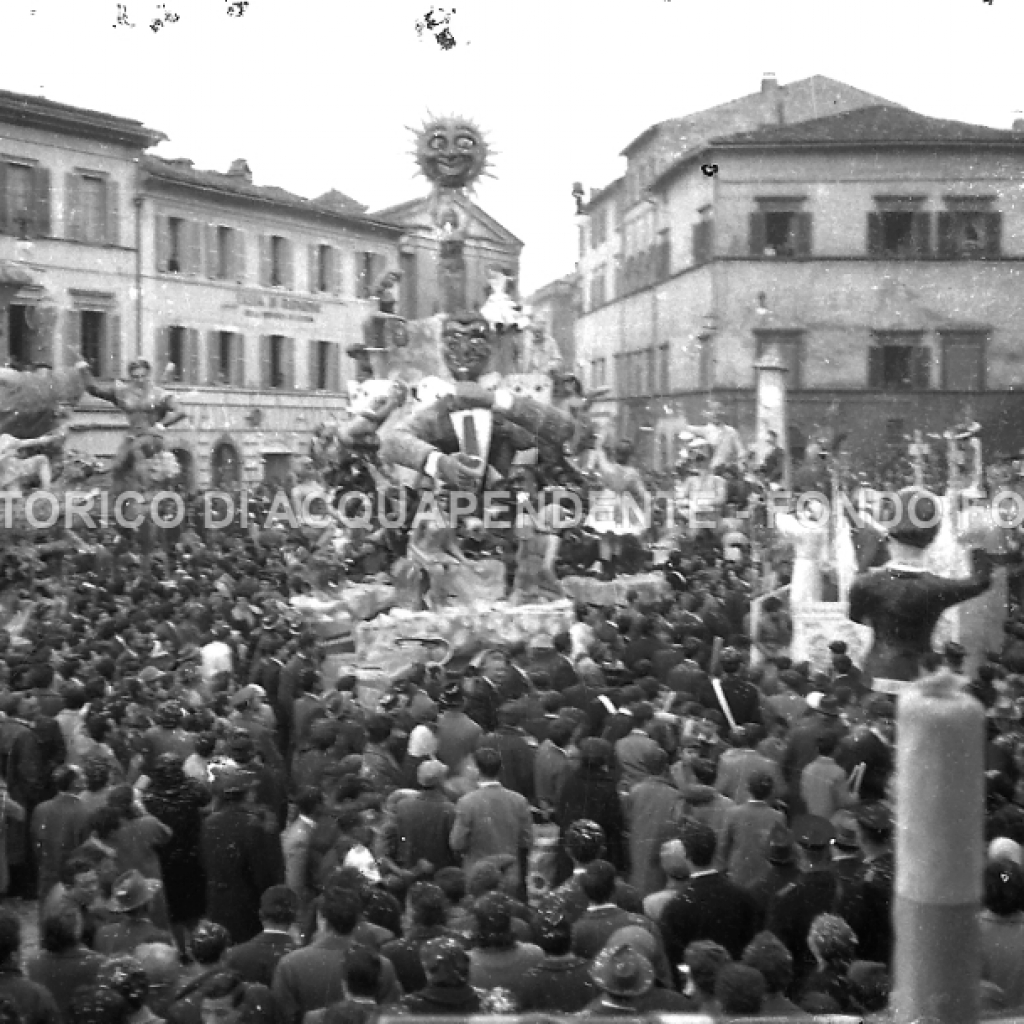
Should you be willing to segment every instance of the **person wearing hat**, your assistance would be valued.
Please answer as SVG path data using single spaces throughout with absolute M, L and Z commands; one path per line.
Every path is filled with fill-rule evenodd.
M 964 579 L 947 579 L 927 571 L 924 566 L 925 552 L 937 536 L 941 521 L 941 506 L 938 497 L 923 489 L 914 487 L 901 490 L 896 496 L 898 503 L 892 523 L 888 525 L 890 560 L 881 571 L 856 575 L 850 590 L 849 616 L 851 620 L 872 627 L 875 636 L 864 663 L 865 674 L 876 691 L 895 694 L 919 677 L 922 657 L 931 652 L 932 635 L 939 618 L 947 609 L 985 592 L 991 584 L 992 560 L 983 549 L 972 551 L 973 573 Z
M 847 773 L 852 794 L 864 801 L 885 800 L 889 780 L 895 765 L 894 739 L 895 735 L 895 704 L 892 698 L 883 694 L 872 694 L 864 707 L 866 720 L 849 735 L 843 738 L 835 754 L 836 763 Z
M 151 775 L 157 760 L 162 754 L 169 753 L 180 755 L 183 762 L 194 752 L 194 738 L 181 728 L 185 716 L 184 707 L 177 701 L 165 701 L 156 708 L 155 724 L 144 733 L 140 741 L 142 756 L 142 770 L 144 774 Z
M 841 720 L 838 702 L 830 695 L 815 691 L 807 695 L 807 711 L 804 717 L 797 722 L 790 733 L 782 762 L 782 769 L 786 785 L 786 795 L 792 816 L 807 812 L 801 793 L 801 780 L 803 769 L 819 756 L 819 738 L 826 733 L 838 733 L 840 737 L 845 736 L 847 731 Z
M 859 954 L 866 959 L 891 964 L 893 942 L 892 909 L 894 894 L 895 858 L 892 846 L 893 814 L 885 804 L 878 802 L 861 804 L 855 811 L 858 840 L 864 859 L 862 870 L 853 891 L 847 891 L 838 911 L 853 927 L 857 935 Z
M 290 930 L 297 920 L 300 908 L 298 895 L 286 885 L 270 886 L 262 895 L 260 902 L 260 916 L 262 931 L 248 942 L 235 946 L 228 950 L 224 960 L 225 967 L 236 972 L 247 982 L 271 986 L 275 969 L 282 957 L 298 948 Z
M 458 859 L 451 848 L 450 839 L 456 818 L 455 806 L 445 793 L 444 788 L 448 775 L 447 767 L 439 760 L 427 759 L 417 767 L 417 783 L 419 791 L 407 799 L 399 801 L 394 808 L 392 817 L 396 851 L 395 862 L 401 869 L 425 871 L 427 864 L 435 872 L 444 868 L 458 866 Z
M 591 977 L 602 994 L 583 1011 L 586 1016 L 603 1016 L 634 1017 L 642 1015 L 638 1008 L 640 1000 L 650 992 L 654 985 L 654 970 L 649 960 L 630 945 L 622 944 L 609 949 L 603 949 L 594 960 L 590 968 Z
M 832 869 L 843 882 L 851 884 L 858 880 L 863 866 L 863 858 L 858 837 L 855 814 L 846 808 L 835 814 L 831 820 L 835 833 L 832 855 Z
M 464 943 L 456 937 L 446 936 L 427 941 L 420 949 L 420 960 L 428 984 L 419 991 L 405 996 L 401 1001 L 401 1010 L 410 1015 L 447 1017 L 456 1016 L 468 1016 L 479 1013 L 481 1009 L 480 995 L 469 982 L 470 958 Z
M 158 1020 L 166 1020 L 169 1006 L 173 1003 L 182 973 L 181 954 L 176 948 L 160 943 L 145 943 L 136 948 L 133 954 L 145 972 L 148 984 L 148 993 L 146 999 L 146 1008 L 153 1016 L 147 1016 L 150 1024 L 154 1024 Z
M 768 836 L 768 846 L 766 858 L 768 863 L 768 870 L 759 881 L 748 887 L 748 892 L 754 897 L 764 916 L 774 903 L 779 893 L 800 878 L 802 873 L 798 861 L 793 833 L 785 825 L 774 825 Z
M 647 775 L 631 787 L 624 799 L 623 806 L 629 838 L 631 872 L 630 883 L 643 897 L 664 888 L 666 880 L 661 864 L 660 853 L 663 843 L 674 835 L 675 824 L 684 817 L 685 805 L 682 795 L 668 775 L 669 757 L 659 745 L 651 741 L 652 747 L 643 755 L 643 766 Z
M 438 748 L 436 756 L 448 769 L 451 776 L 461 775 L 467 763 L 479 745 L 484 733 L 483 728 L 466 714 L 465 698 L 460 685 L 454 681 L 442 691 L 438 701 L 439 711 L 436 734 Z
M 255 780 L 251 773 L 239 768 L 228 768 L 216 775 L 213 787 L 219 805 L 202 823 L 201 846 L 207 881 L 207 917 L 212 921 L 223 925 L 236 943 L 246 942 L 260 932 L 259 904 L 262 893 L 270 886 L 284 882 L 284 867 L 280 841 L 277 833 L 271 833 L 250 814 L 245 802 L 251 801 Z
M 767 927 L 783 941 L 793 957 L 795 985 L 799 986 L 815 968 L 815 960 L 806 942 L 812 923 L 819 914 L 832 912 L 843 903 L 844 888 L 831 866 L 831 850 L 836 831 L 828 820 L 812 815 L 794 818 L 792 831 L 799 848 L 804 868 L 801 877 L 779 893 L 768 911 Z
M 101 926 L 97 931 L 93 947 L 99 953 L 106 956 L 129 953 L 142 943 L 160 942 L 174 945 L 174 938 L 170 933 L 159 928 L 151 921 L 150 912 L 155 897 L 161 892 L 162 886 L 158 880 L 145 878 L 139 870 L 130 870 L 114 882 L 108 910 L 120 919 Z
M 644 897 L 642 906 L 644 915 L 658 924 L 663 910 L 684 887 L 690 876 L 690 868 L 680 839 L 671 839 L 662 844 L 659 853 L 659 864 L 665 878 L 665 883 L 663 888 Z

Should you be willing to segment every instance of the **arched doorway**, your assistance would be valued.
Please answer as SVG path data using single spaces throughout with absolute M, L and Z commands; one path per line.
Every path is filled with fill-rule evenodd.
M 216 444 L 212 452 L 211 467 L 211 485 L 214 490 L 235 491 L 240 486 L 241 478 L 241 460 L 237 449 L 233 443 L 227 441 L 223 441 Z

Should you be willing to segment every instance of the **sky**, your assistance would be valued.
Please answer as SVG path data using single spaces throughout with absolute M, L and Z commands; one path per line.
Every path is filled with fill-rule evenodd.
M 774 72 L 782 84 L 815 74 L 830 76 L 928 115 L 1006 128 L 1024 105 L 1024 0 L 512 0 L 447 0 L 454 47 L 442 50 L 432 34 L 415 28 L 432 6 L 425 0 L 250 0 L 241 17 L 228 16 L 229 0 L 125 0 L 120 7 L 129 24 L 118 24 L 117 0 L 0 0 L 0 87 L 140 120 L 170 137 L 156 153 L 193 158 L 197 167 L 224 170 L 238 156 L 248 160 L 257 184 L 277 185 L 310 198 L 336 187 L 374 210 L 426 194 L 429 185 L 415 174 L 411 131 L 432 112 L 466 115 L 485 129 L 494 151 L 493 172 L 477 189 L 477 202 L 525 243 L 520 286 L 524 293 L 575 269 L 577 237 L 572 184 L 599 189 L 623 172 L 622 148 L 651 123 L 703 109 L 758 90 L 763 72 Z

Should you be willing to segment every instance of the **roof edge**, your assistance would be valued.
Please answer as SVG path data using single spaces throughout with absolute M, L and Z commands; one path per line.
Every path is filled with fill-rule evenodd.
M 12 93 L 0 92 L 0 123 L 22 125 L 79 137 L 91 138 L 146 149 L 168 139 L 164 133 L 148 128 L 140 122 L 102 113 Z

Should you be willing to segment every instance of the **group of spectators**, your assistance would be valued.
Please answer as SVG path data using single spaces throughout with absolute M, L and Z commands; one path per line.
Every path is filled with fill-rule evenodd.
M 871 690 L 838 642 L 827 673 L 789 662 L 784 637 L 759 652 L 748 639 L 753 572 L 745 545 L 698 537 L 673 555 L 666 570 L 672 596 L 610 608 L 581 605 L 568 633 L 479 654 L 469 665 L 403 671 L 380 704 L 368 707 L 356 676 L 328 672 L 319 639 L 287 603 L 309 589 L 303 541 L 221 531 L 204 538 L 187 532 L 143 563 L 128 537 L 82 531 L 72 549 L 55 548 L 46 559 L 9 561 L 4 570 L 10 631 L 0 631 L 0 887 L 0 1024 L 363 1024 L 386 1014 L 571 1013 L 591 1017 L 700 1012 L 723 1018 L 846 1012 L 886 1020 L 892 952 L 894 706 Z M 1018 805 L 1021 752 L 1013 646 L 1024 628 L 1008 627 L 1008 652 L 994 653 L 970 683 L 990 711 L 988 839 L 993 840 L 983 916 L 987 1007 L 1024 1005 L 1024 810 Z M 22 960 L 22 931 L 37 916 L 40 948 Z M 963 653 L 950 648 L 946 662 L 956 672 Z

